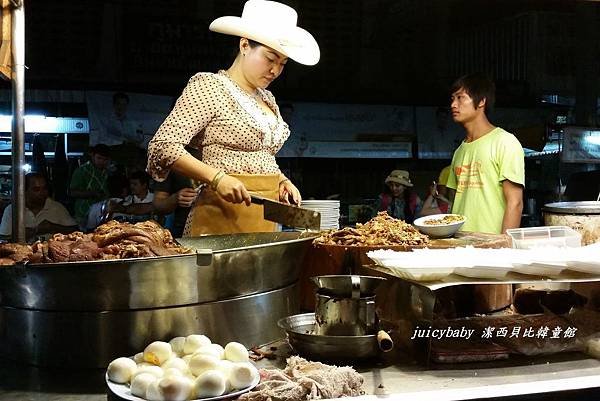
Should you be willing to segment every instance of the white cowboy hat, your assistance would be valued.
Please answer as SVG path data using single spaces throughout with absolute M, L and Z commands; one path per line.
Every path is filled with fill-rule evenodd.
M 314 65 L 320 60 L 320 51 L 317 42 L 309 32 L 297 26 L 297 12 L 292 8 L 279 2 L 263 0 L 249 0 L 245 3 L 241 17 L 226 16 L 215 19 L 208 28 L 212 31 L 247 38 L 267 46 L 304 65 Z

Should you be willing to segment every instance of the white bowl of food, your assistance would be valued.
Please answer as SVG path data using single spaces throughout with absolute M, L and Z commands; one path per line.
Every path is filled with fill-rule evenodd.
M 458 214 L 433 214 L 435 215 L 424 216 L 415 220 L 413 224 L 420 232 L 434 238 L 445 238 L 453 236 L 461 227 L 466 220 L 466 217 Z

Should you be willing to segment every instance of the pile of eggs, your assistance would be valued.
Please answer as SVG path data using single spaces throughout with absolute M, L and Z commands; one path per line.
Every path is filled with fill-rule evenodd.
M 224 347 L 211 341 L 206 335 L 194 335 L 183 337 L 176 337 L 168 342 L 156 341 L 148 345 L 143 352 L 136 354 L 133 358 L 121 357 L 114 360 L 108 365 L 107 372 L 108 379 L 112 382 L 129 386 L 132 395 L 151 401 L 182 401 L 193 399 L 215 397 L 246 388 L 258 381 L 259 374 L 257 369 L 250 361 L 248 351 L 245 346 L 237 342 L 230 342 Z

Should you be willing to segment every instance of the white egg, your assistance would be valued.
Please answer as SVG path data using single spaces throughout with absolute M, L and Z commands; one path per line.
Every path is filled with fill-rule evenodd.
M 167 360 L 172 356 L 172 352 L 171 345 L 168 343 L 160 341 L 155 341 L 150 344 L 145 348 L 143 353 L 144 361 L 149 362 L 155 365 L 160 365 Z
M 193 381 L 185 377 L 181 376 L 172 376 L 167 378 L 163 378 L 159 383 L 159 388 L 165 400 L 166 401 L 183 401 L 188 400 L 191 396 L 194 385 Z
M 140 397 L 145 398 L 148 386 L 153 382 L 157 380 L 157 377 L 149 373 L 142 373 L 137 375 L 131 380 L 131 384 L 130 388 L 132 395 Z
M 119 383 L 126 383 L 130 381 L 132 374 L 136 371 L 137 367 L 136 363 L 132 359 L 124 357 L 121 357 L 114 360 L 108 365 L 107 370 L 108 377 L 112 382 Z
M 165 401 L 165 398 L 160 389 L 159 384 L 162 379 L 156 379 L 156 380 L 150 383 L 147 388 L 145 397 L 144 398 L 150 401 Z
M 224 394 L 226 387 L 226 380 L 223 374 L 217 370 L 208 370 L 199 375 L 194 384 L 194 396 L 198 398 L 215 397 Z
M 148 366 L 157 366 L 153 364 L 148 362 L 142 362 L 144 361 L 137 363 L 137 366 L 138 368 Z
M 140 353 L 135 354 L 133 358 L 134 361 L 138 364 L 143 362 L 143 352 L 138 352 Z
M 209 345 L 216 350 L 219 358 L 221 359 L 225 359 L 225 353 L 224 349 L 221 345 L 216 343 L 213 343 Z
M 249 355 L 248 351 L 244 345 L 240 343 L 236 342 L 230 342 L 224 347 L 225 353 L 225 358 L 233 362 L 244 362 L 249 361 Z
M 189 370 L 188 363 L 181 358 L 175 357 L 176 358 L 171 358 L 163 363 L 161 366 L 163 369 L 174 368 L 175 368 L 179 370 L 184 373 L 188 372 Z
M 246 388 L 252 384 L 258 377 L 259 373 L 255 366 L 250 363 L 238 362 L 233 364 L 230 371 L 229 379 L 233 388 L 237 389 L 241 389 Z
M 189 368 L 192 374 L 198 376 L 204 372 L 204 371 L 218 369 L 219 364 L 220 360 L 214 356 L 205 354 L 196 354 L 189 360 Z
M 228 360 L 224 359 L 223 359 L 219 361 L 219 365 L 217 369 L 221 371 L 226 376 L 224 377 L 229 377 L 232 368 L 234 363 Z
M 183 350 L 185 354 L 193 354 L 196 350 L 202 346 L 211 344 L 211 340 L 207 336 L 203 335 L 190 335 L 186 337 Z
M 174 352 L 179 356 L 183 355 L 184 351 L 184 346 L 186 338 L 184 337 L 175 337 L 169 341 L 170 346 L 171 345 L 173 352 Z
M 163 377 L 182 376 L 184 376 L 184 373 L 180 370 L 176 368 L 166 368 L 168 369 L 164 369 Z
M 210 345 L 206 345 L 202 346 L 196 350 L 193 354 L 193 355 L 197 355 L 202 354 L 211 355 L 217 358 L 218 359 L 222 359 L 221 354 L 218 349 L 212 346 L 214 344 L 208 344 Z
M 138 366 L 136 370 L 132 375 L 132 380 L 138 375 L 140 374 L 147 373 L 151 374 L 157 378 L 161 378 L 164 374 L 164 372 L 162 368 L 158 366 L 152 365 L 148 366 Z

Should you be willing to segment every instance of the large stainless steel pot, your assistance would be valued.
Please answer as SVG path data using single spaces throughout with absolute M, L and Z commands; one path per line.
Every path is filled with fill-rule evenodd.
M 268 233 L 223 235 L 181 239 L 180 243 L 198 250 L 198 254 L 140 259 L 19 266 L 0 269 L 0 356 L 42 366 L 105 367 L 114 357 L 138 352 L 150 341 L 197 333 L 205 333 L 220 343 L 235 339 L 249 346 L 262 344 L 281 337 L 282 333 L 277 326 L 278 319 L 299 312 L 297 282 L 303 257 L 316 234 L 293 232 Z M 78 357 L 70 357 L 64 353 L 72 353 Z
M 568 226 L 582 234 L 582 245 L 588 245 L 600 241 L 600 201 L 578 201 L 576 202 L 558 202 L 546 204 L 542 209 L 544 217 L 544 224 L 547 226 Z

